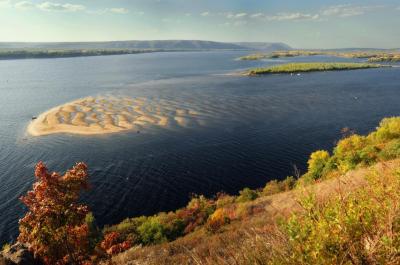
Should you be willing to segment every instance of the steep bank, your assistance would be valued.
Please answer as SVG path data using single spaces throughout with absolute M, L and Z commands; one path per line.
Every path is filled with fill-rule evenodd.
M 160 245 L 148 247 L 136 247 L 129 250 L 116 256 L 112 259 L 113 264 L 233 264 L 241 264 L 241 256 L 247 253 L 241 253 L 242 247 L 251 243 L 258 237 L 262 237 L 266 233 L 276 233 L 277 229 L 277 221 L 281 218 L 287 219 L 293 213 L 304 211 L 304 209 L 299 202 L 305 194 L 315 194 L 318 202 L 322 204 L 334 197 L 341 196 L 345 197 L 358 189 L 369 185 L 366 176 L 372 172 L 392 172 L 400 167 L 400 159 L 385 162 L 379 163 L 374 166 L 367 168 L 363 168 L 351 171 L 341 176 L 323 181 L 307 187 L 304 189 L 298 189 L 269 196 L 263 196 L 251 202 L 246 203 L 249 208 L 257 209 L 257 213 L 250 215 L 246 218 L 240 221 L 233 222 L 225 227 L 222 232 L 214 234 L 207 234 L 204 229 L 199 230 L 189 235 L 172 242 Z M 255 264 L 265 264 L 260 262 Z

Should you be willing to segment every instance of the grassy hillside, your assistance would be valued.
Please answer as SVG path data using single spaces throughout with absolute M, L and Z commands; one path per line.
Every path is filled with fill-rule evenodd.
M 258 75 L 270 74 L 285 73 L 300 73 L 305 72 L 328 71 L 351 70 L 361 69 L 374 68 L 378 68 L 383 66 L 377 64 L 361 63 L 325 63 L 314 62 L 310 63 L 291 63 L 279 65 L 275 65 L 270 67 L 250 69 L 246 74 L 251 76 Z
M 112 258 L 113 264 L 269 264 L 340 264 L 393 264 L 397 264 L 396 251 L 392 252 L 384 249 L 377 236 L 386 232 L 394 225 L 390 221 L 390 217 L 397 221 L 399 192 L 400 188 L 398 170 L 400 166 L 400 160 L 387 161 L 371 167 L 354 170 L 340 177 L 329 179 L 309 186 L 278 194 L 260 197 L 253 201 L 246 203 L 247 208 L 258 209 L 244 218 L 230 223 L 217 233 L 210 233 L 200 228 L 193 233 L 169 243 L 133 248 Z M 368 249 L 363 248 L 364 239 L 369 237 L 381 245 L 375 245 L 374 253 L 368 253 Z M 397 227 L 391 236 L 394 244 L 390 246 L 392 250 L 399 238 L 399 231 Z M 371 260 L 388 261 L 380 263 L 375 262 L 363 263 L 359 261 L 369 255 Z M 356 219 L 360 216 L 374 218 L 367 224 L 364 219 Z M 353 252 L 348 253 L 346 248 L 351 246 Z M 351 258 L 358 262 L 351 263 Z
M 400 161 L 396 160 L 400 155 L 400 117 L 383 119 L 378 129 L 366 136 L 357 135 L 345 129 L 343 139 L 339 141 L 332 153 L 322 150 L 312 153 L 308 162 L 308 171 L 298 179 L 289 177 L 283 181 L 270 181 L 264 188 L 257 190 L 243 189 L 239 196 L 220 195 L 212 199 L 201 197 L 194 198 L 186 208 L 173 213 L 164 213 L 151 217 L 128 219 L 118 225 L 106 228 L 104 232 L 118 232 L 122 237 L 141 238 L 142 243 L 131 249 L 112 258 L 116 264 L 398 264 L 400 255 L 400 166 Z M 184 236 L 175 237 L 169 244 L 168 233 L 164 234 L 182 216 L 180 211 L 188 212 L 193 222 L 184 229 Z M 142 241 L 155 238 L 163 240 L 152 241 Z

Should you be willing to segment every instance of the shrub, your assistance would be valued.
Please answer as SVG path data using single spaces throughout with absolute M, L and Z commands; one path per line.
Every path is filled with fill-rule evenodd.
M 124 220 L 120 223 L 116 225 L 108 227 L 107 226 L 103 229 L 103 233 L 106 234 L 112 232 L 118 232 L 121 239 L 134 243 L 132 244 L 140 244 L 141 242 L 140 236 L 138 230 L 137 230 L 139 226 L 143 224 L 147 219 L 147 217 L 143 216 L 139 217 L 133 218 L 128 218 Z
M 110 255 L 114 255 L 122 252 L 131 248 L 131 243 L 128 241 L 122 241 L 119 233 L 117 232 L 110 232 L 104 236 L 104 238 L 100 245 L 103 250 L 108 254 Z
M 86 216 L 85 218 L 85 222 L 88 228 L 89 234 L 88 233 L 89 240 L 89 244 L 90 250 L 94 250 L 96 246 L 101 240 L 102 235 L 101 232 L 96 224 L 96 222 L 93 213 L 89 212 Z
M 207 220 L 210 215 L 215 211 L 216 207 L 214 200 L 209 200 L 203 196 L 194 196 L 188 204 L 186 208 L 177 211 L 176 213 L 177 217 L 183 220 L 185 227 L 184 233 L 186 234 L 191 232 L 195 230 L 199 226 L 204 224 Z
M 376 131 L 375 135 L 378 140 L 382 141 L 386 141 L 391 140 L 396 138 L 400 138 L 400 117 L 392 117 L 390 118 L 385 118 L 381 121 L 379 126 Z
M 184 235 L 185 224 L 183 219 L 179 218 L 176 213 L 172 212 L 168 212 L 170 213 L 160 213 L 156 216 L 158 217 L 160 223 L 164 226 L 165 234 L 169 242 L 170 241 L 174 240 L 177 238 Z
M 211 232 L 214 233 L 221 229 L 223 226 L 230 223 L 230 219 L 228 216 L 228 215 L 224 209 L 220 208 L 221 209 L 217 209 L 209 218 L 206 224 L 206 229 Z
M 323 205 L 317 202 L 314 196 L 305 197 L 302 201 L 304 212 L 296 214 L 283 224 L 283 230 L 288 237 L 287 244 L 288 250 L 291 254 L 285 262 L 291 264 L 400 264 L 400 175 L 396 172 L 383 173 L 379 175 L 374 172 L 368 177 L 369 185 L 368 185 L 346 196 L 337 196 Z
M 36 165 L 35 174 L 37 181 L 33 186 L 33 190 L 21 197 L 21 201 L 28 207 L 28 212 L 19 222 L 19 233 L 18 241 L 29 244 L 36 257 L 38 257 L 46 264 L 80 264 L 84 263 L 90 253 L 89 242 L 89 228 L 85 221 L 85 217 L 89 212 L 87 206 L 78 203 L 80 191 L 88 188 L 88 181 L 87 166 L 82 163 L 78 163 L 63 176 L 56 173 L 49 174 L 45 165 L 41 161 Z
M 258 193 L 254 190 L 252 190 L 248 188 L 245 188 L 239 192 L 239 196 L 237 197 L 236 202 L 240 202 L 241 203 L 251 201 L 256 199 L 257 197 L 258 199 Z
M 9 250 L 11 247 L 12 246 L 8 243 L 4 244 L 2 247 L 2 251 L 5 252 L 9 251 Z
M 282 191 L 287 191 L 291 190 L 295 187 L 296 183 L 296 179 L 292 176 L 287 176 L 284 180 L 279 183 L 280 189 Z
M 231 205 L 235 202 L 235 197 L 233 196 L 231 196 L 225 193 L 218 193 L 217 196 L 216 202 L 215 202 L 217 210 L 219 208 L 220 208 Z
M 252 206 L 248 203 L 241 203 L 237 206 L 235 215 L 237 219 L 244 219 L 252 215 Z
M 336 161 L 338 168 L 341 172 L 346 172 L 350 170 L 355 168 L 357 165 L 363 161 L 360 153 L 368 144 L 367 137 L 362 136 L 355 134 L 347 138 L 342 139 L 337 145 L 334 150 L 334 154 L 336 159 Z
M 328 152 L 323 150 L 319 150 L 312 153 L 307 163 L 308 163 L 308 171 L 306 174 L 305 178 L 309 180 L 316 180 L 322 177 L 322 175 L 324 168 L 328 162 L 330 158 L 330 156 Z
M 398 157 L 400 157 L 400 139 L 395 139 L 386 144 L 382 149 L 378 155 L 379 159 L 386 160 L 394 159 Z
M 291 190 L 295 187 L 296 183 L 296 181 L 294 177 L 293 176 L 289 176 L 285 178 L 287 179 L 281 180 L 283 181 L 273 180 L 268 182 L 264 188 L 263 187 L 262 194 L 263 196 L 267 196 L 275 194 L 282 192 L 285 192 Z
M 152 216 L 154 217 L 150 217 L 144 222 L 137 229 L 141 239 L 142 243 L 148 245 L 153 244 L 162 243 L 167 241 L 167 237 L 165 233 L 165 228 L 160 222 L 157 216 Z
M 273 181 L 269 181 L 263 189 L 262 191 L 262 195 L 267 196 L 275 194 L 281 192 L 281 189 L 279 184 L 277 180 L 271 180 Z

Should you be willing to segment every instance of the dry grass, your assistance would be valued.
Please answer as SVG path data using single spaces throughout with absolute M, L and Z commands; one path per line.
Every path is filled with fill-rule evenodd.
M 257 209 L 256 213 L 241 220 L 233 222 L 217 234 L 210 234 L 203 228 L 172 242 L 154 246 L 144 247 L 137 247 L 115 256 L 108 264 L 189 264 L 200 265 L 223 264 L 235 265 L 244 264 L 267 264 L 264 262 L 278 256 L 283 261 L 288 255 L 286 238 L 277 227 L 277 219 L 287 219 L 292 213 L 304 210 L 299 202 L 300 198 L 309 193 L 315 193 L 318 202 L 322 204 L 330 198 L 339 194 L 343 196 L 368 184 L 365 178 L 370 169 L 364 168 L 349 172 L 343 176 L 326 180 L 308 187 L 287 192 L 258 198 L 254 201 L 246 203 L 247 207 Z M 400 160 L 393 160 L 388 162 L 377 164 L 371 168 L 379 172 L 400 167 Z

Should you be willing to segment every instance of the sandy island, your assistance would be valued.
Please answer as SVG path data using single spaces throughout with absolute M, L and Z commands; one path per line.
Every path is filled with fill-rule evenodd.
M 153 100 L 145 98 L 111 97 L 87 97 L 53 108 L 41 114 L 29 124 L 27 129 L 28 133 L 34 136 L 38 136 L 61 133 L 67 133 L 88 135 L 114 133 L 129 130 L 139 131 L 149 126 L 170 127 L 176 126 L 185 127 L 193 125 L 203 125 L 204 123 L 199 112 L 191 109 L 178 108 L 176 102 L 172 102 L 165 100 Z

